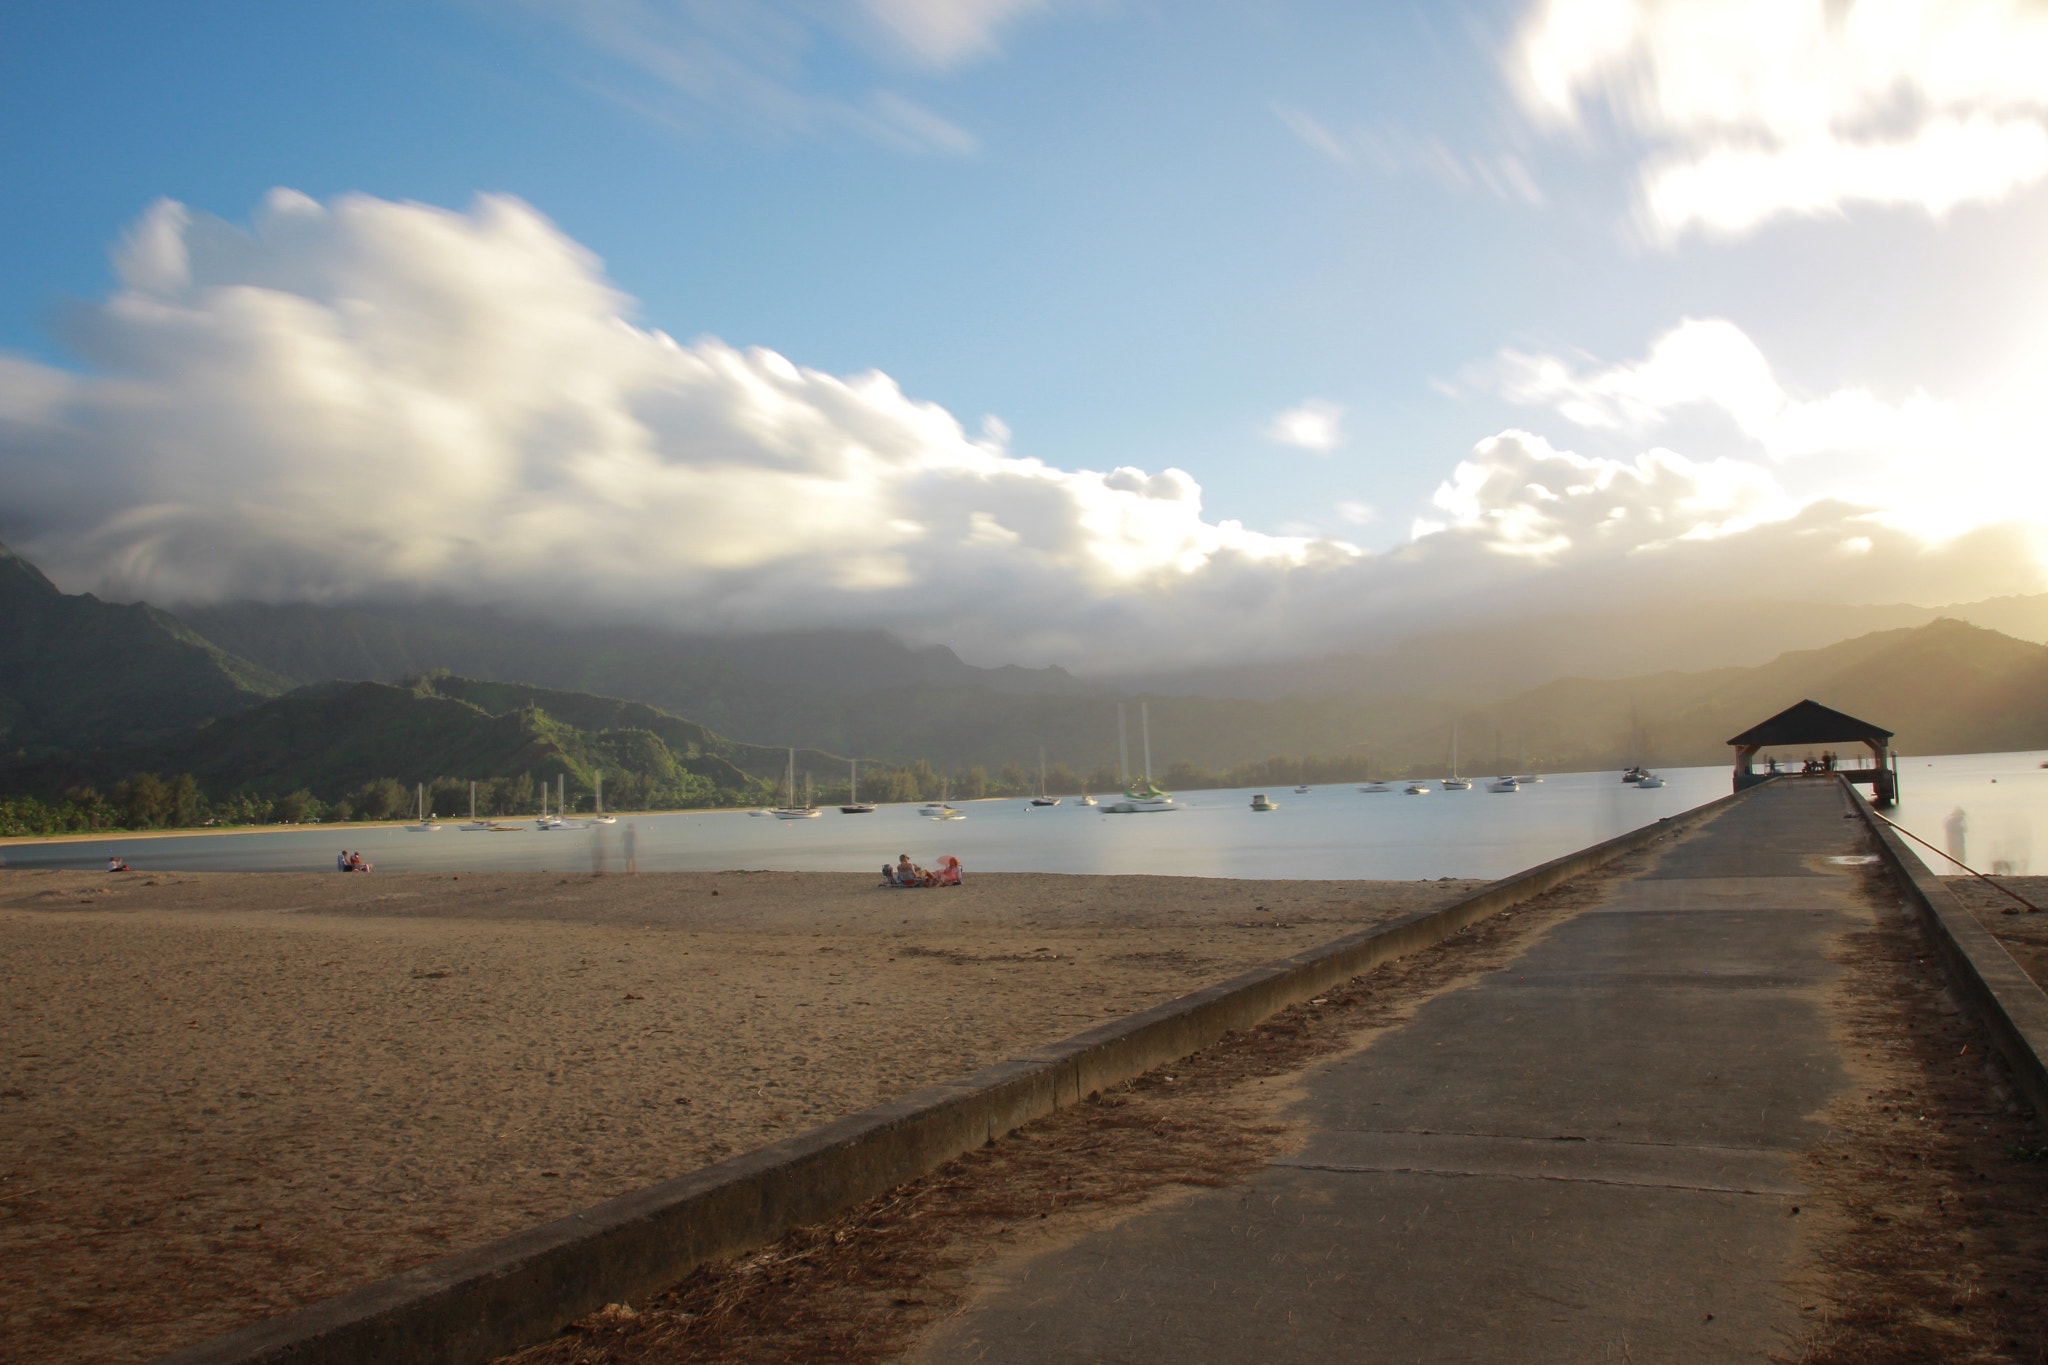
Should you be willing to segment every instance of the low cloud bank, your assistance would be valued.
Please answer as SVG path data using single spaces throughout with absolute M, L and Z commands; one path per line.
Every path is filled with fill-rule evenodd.
M 1486 615 L 1732 595 L 1934 602 L 2041 588 L 2041 551 L 2028 527 L 1987 527 L 1939 544 L 1913 538 L 1868 509 L 1828 502 L 1795 507 L 1764 466 L 1653 451 L 1632 461 L 1586 460 L 1516 431 L 1485 440 L 1449 475 L 1412 542 L 1381 555 L 1332 539 L 1267 535 L 1204 517 L 1200 488 L 1181 470 L 1066 471 L 1010 452 L 1000 422 L 976 435 L 878 372 L 839 378 L 709 338 L 685 344 L 640 325 L 590 255 L 520 201 L 486 196 L 465 213 L 349 195 L 325 205 L 279 190 L 245 230 L 160 202 L 133 228 L 116 260 L 123 287 L 69 319 L 66 338 L 86 363 L 77 374 L 0 356 L 0 533 L 70 589 L 160 602 L 421 597 L 698 630 L 767 630 L 828 624 L 884 627 L 913 642 L 949 642 L 974 662 L 1062 663 L 1087 672 L 1319 653 Z

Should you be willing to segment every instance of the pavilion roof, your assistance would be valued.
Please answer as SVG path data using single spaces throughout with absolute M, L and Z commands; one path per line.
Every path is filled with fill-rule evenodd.
M 1820 743 L 1869 742 L 1887 743 L 1894 732 L 1807 699 L 1801 701 L 1727 741 L 1732 746 L 1791 746 Z

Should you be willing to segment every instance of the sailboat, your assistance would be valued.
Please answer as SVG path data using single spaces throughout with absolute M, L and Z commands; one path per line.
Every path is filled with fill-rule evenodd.
M 542 783 L 542 812 L 535 826 L 540 830 L 581 829 L 589 827 L 587 822 L 565 819 L 565 774 L 558 774 L 556 788 L 556 812 L 552 817 L 547 813 L 546 798 L 546 783 Z
M 425 809 L 423 784 L 417 784 L 416 792 L 418 823 L 404 827 L 411 832 L 438 832 L 443 826 L 431 820 Z
M 595 812 L 590 823 L 597 824 L 613 825 L 617 823 L 616 816 L 608 815 L 604 813 L 602 801 L 602 769 L 595 773 L 595 795 L 594 804 Z
M 1039 748 L 1039 778 L 1037 795 L 1031 800 L 1030 805 L 1034 807 L 1056 806 L 1060 804 L 1059 798 L 1049 798 L 1046 792 L 1045 763 L 1045 751 L 1042 744 Z
M 787 789 L 789 804 L 772 810 L 773 817 L 784 820 L 791 820 L 817 818 L 821 813 L 815 806 L 809 803 L 808 796 L 804 805 L 795 805 L 794 771 L 794 749 L 790 748 L 789 753 L 787 776 Z
M 841 812 L 847 814 L 874 813 L 877 807 L 872 803 L 859 803 L 857 792 L 857 759 L 852 759 L 850 765 L 849 803 L 839 807 Z
M 1107 807 L 1105 813 L 1147 813 L 1175 811 L 1181 809 L 1169 794 L 1158 789 L 1152 780 L 1149 741 L 1149 717 L 1148 704 L 1141 701 L 1141 730 L 1143 738 L 1144 773 L 1141 781 L 1129 781 L 1128 776 L 1127 734 L 1124 703 L 1118 706 L 1120 754 L 1120 774 L 1126 777 L 1123 799 Z
M 1458 725 L 1454 718 L 1452 740 L 1451 775 L 1441 781 L 1444 790 L 1469 790 L 1472 786 L 1471 780 L 1462 778 L 1459 774 L 1458 753 Z
M 501 824 L 486 820 L 480 820 L 476 815 L 476 782 L 471 780 L 469 796 L 469 821 L 458 828 L 463 832 L 521 832 L 520 826 Z

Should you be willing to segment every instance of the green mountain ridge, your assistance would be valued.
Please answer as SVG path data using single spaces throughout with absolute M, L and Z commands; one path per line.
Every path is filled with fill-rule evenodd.
M 0 750 L 4 752 L 73 751 L 162 739 L 256 704 L 289 688 L 288 680 L 219 648 L 174 616 L 146 604 L 109 604 L 89 595 L 65 595 L 34 566 L 0 544 Z

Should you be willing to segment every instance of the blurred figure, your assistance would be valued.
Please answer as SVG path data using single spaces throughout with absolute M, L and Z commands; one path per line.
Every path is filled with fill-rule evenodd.
M 1948 815 L 1944 825 L 1947 854 L 1959 864 L 1966 866 L 1968 822 L 1967 815 L 1961 807 L 1957 807 Z
M 634 822 L 628 821 L 623 832 L 623 854 L 626 874 L 637 874 L 637 831 Z

